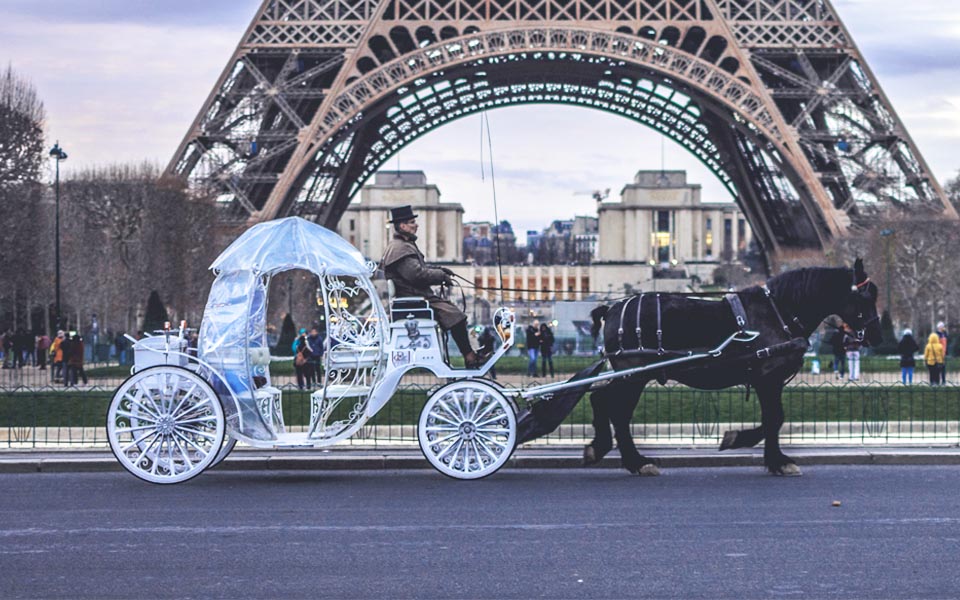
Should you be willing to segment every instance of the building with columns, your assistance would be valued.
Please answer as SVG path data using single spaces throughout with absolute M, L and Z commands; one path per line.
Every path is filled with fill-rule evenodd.
M 463 237 L 462 225 L 464 209 L 459 203 L 440 202 L 440 191 L 436 185 L 428 183 L 425 173 L 421 171 L 382 171 L 375 174 L 373 184 L 365 185 L 361 190 L 359 200 L 351 203 L 338 225 L 338 234 L 356 247 L 369 259 L 379 261 L 392 235 L 392 227 L 389 223 L 390 209 L 410 204 L 417 215 L 420 226 L 418 234 L 418 245 L 428 261 L 449 263 L 460 262 Z
M 752 239 L 752 232 L 734 202 L 702 202 L 700 184 L 687 184 L 685 171 L 638 171 L 633 182 L 624 186 L 619 201 L 604 201 L 599 206 L 599 247 L 597 263 L 611 265 L 621 263 L 649 266 L 648 278 L 653 279 L 660 273 L 671 273 L 680 271 L 705 283 L 711 283 L 713 271 L 723 262 L 736 262 L 745 254 Z

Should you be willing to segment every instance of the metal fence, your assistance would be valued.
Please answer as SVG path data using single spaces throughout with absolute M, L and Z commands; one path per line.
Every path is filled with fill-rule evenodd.
M 829 444 L 960 443 L 960 387 L 874 383 L 792 382 L 783 393 L 786 421 L 781 433 L 786 444 Z M 13 449 L 66 447 L 106 448 L 105 415 L 114 387 L 97 385 L 84 387 L 24 387 L 0 389 L 0 448 Z M 654 383 L 645 390 L 634 415 L 633 432 L 639 444 L 660 445 L 717 445 L 726 430 L 750 428 L 759 425 L 760 409 L 755 394 L 747 394 L 743 387 L 717 391 L 700 391 L 677 385 L 660 386 Z M 343 444 L 368 447 L 416 444 L 416 424 L 422 407 L 431 390 L 442 383 L 431 376 L 416 373 L 404 379 L 393 399 L 358 435 Z M 533 444 L 559 445 L 584 444 L 593 436 L 589 403 L 584 400 L 555 432 Z M 284 419 L 290 431 L 304 431 L 309 418 L 309 392 L 289 383 L 283 386 Z

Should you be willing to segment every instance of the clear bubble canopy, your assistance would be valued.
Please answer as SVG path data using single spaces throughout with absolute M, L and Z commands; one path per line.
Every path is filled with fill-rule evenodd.
M 242 234 L 211 264 L 210 269 L 220 273 L 246 271 L 262 274 L 270 274 L 293 269 L 304 269 L 320 275 L 341 276 L 368 276 L 370 272 L 369 264 L 358 250 L 333 231 L 299 217 L 290 217 L 257 224 Z

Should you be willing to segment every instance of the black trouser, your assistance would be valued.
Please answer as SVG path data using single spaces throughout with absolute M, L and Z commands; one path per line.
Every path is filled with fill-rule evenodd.
M 463 319 L 449 330 L 459 350 L 464 357 L 473 352 L 472 346 L 469 340 L 466 324 L 466 319 Z
M 541 348 L 541 353 L 542 361 L 541 372 L 541 376 L 546 378 L 547 367 L 549 361 L 549 366 L 550 376 L 553 377 L 555 376 L 553 363 L 552 358 L 552 349 Z

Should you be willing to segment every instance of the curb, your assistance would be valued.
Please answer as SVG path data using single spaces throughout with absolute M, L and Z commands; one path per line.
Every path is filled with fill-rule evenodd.
M 224 471 L 295 471 L 393 470 L 432 469 L 418 450 L 369 451 L 359 452 L 355 450 L 313 452 L 308 454 L 241 449 L 215 468 Z M 960 465 L 960 447 L 840 448 L 822 449 L 786 448 L 787 453 L 796 459 L 800 466 L 817 465 Z M 0 474 L 111 472 L 124 470 L 110 453 L 82 451 L 78 452 L 52 452 L 0 453 Z M 708 452 L 701 449 L 641 448 L 647 455 L 657 458 L 662 468 L 745 467 L 763 467 L 762 449 L 748 451 Z M 510 469 L 581 469 L 581 447 L 519 449 L 504 467 Z M 592 468 L 620 468 L 619 456 L 615 450 Z

